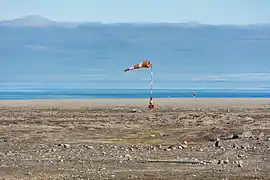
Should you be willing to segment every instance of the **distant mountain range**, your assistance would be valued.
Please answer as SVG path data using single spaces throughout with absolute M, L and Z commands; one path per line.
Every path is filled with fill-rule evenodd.
M 96 26 L 97 24 L 101 25 L 105 23 L 97 22 L 62 22 L 54 21 L 39 15 L 28 15 L 23 17 L 9 20 L 6 20 L 0 21 L 0 25 L 2 26 L 17 27 L 77 27 L 81 25 L 91 25 L 95 24 Z M 212 26 L 205 24 L 201 24 L 197 22 L 175 23 L 165 23 L 167 22 L 154 23 L 148 22 L 150 23 L 139 23 L 141 22 L 135 23 L 126 23 L 122 22 L 124 23 L 106 23 L 104 24 L 116 25 L 125 24 L 125 25 L 129 24 L 138 25 L 149 25 L 153 26 L 157 25 L 186 26 L 192 27 L 203 26 Z M 238 27 L 252 27 L 256 26 L 263 27 L 269 27 L 270 25 L 270 21 L 269 24 L 265 23 L 265 24 L 261 23 L 255 24 L 243 25 L 236 26 Z M 221 25 L 224 26 L 235 26 L 237 25 Z
M 13 27 L 76 27 L 80 24 L 79 23 L 65 22 L 56 22 L 38 15 L 31 15 L 27 16 L 20 18 L 9 20 L 0 21 L 0 25 L 2 26 Z

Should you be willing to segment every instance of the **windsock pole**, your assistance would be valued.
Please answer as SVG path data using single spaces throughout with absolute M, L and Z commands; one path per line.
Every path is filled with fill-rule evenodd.
M 151 64 L 150 78 L 150 99 L 149 106 L 150 112 L 153 108 L 154 110 L 153 96 L 153 71 L 152 66 Z
M 151 73 L 150 71 L 151 75 L 150 86 L 150 98 L 152 98 L 153 94 L 153 76 L 152 65 L 151 67 Z

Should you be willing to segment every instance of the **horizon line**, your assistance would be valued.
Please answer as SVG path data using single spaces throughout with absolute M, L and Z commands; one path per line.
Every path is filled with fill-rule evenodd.
M 21 20 L 29 18 L 40 18 L 40 20 L 45 20 L 50 21 L 56 23 L 75 23 L 79 24 L 88 23 L 110 24 L 183 24 L 198 25 L 202 25 L 221 26 L 243 26 L 262 25 L 270 25 L 270 21 L 268 22 L 261 22 L 242 24 L 237 24 L 231 23 L 233 24 L 221 23 L 220 24 L 214 23 L 204 23 L 197 21 L 189 20 L 191 21 L 110 21 L 112 22 L 104 21 L 90 21 L 92 20 L 86 21 L 75 21 L 61 20 L 57 20 L 50 18 L 47 17 L 43 15 L 35 14 L 29 14 L 27 15 L 21 16 L 8 19 L 1 19 L 0 22 L 7 21 Z

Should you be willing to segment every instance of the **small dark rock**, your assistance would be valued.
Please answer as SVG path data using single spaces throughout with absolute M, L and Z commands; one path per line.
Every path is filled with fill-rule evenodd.
M 227 158 L 228 159 L 224 160 L 224 164 L 228 164 L 229 163 L 229 159 Z
M 238 167 L 243 167 L 243 161 L 239 161 L 238 163 Z
M 215 147 L 220 147 L 220 139 L 218 137 L 215 143 Z
M 70 146 L 71 145 L 67 144 L 62 145 L 65 147 L 63 148 L 70 148 Z
M 223 162 L 223 160 L 219 160 L 218 163 L 218 164 L 222 164 Z
M 93 146 L 83 145 L 84 148 L 90 149 L 94 149 L 94 147 Z
M 232 137 L 232 139 L 236 139 L 240 138 L 240 137 L 238 133 L 234 133 Z

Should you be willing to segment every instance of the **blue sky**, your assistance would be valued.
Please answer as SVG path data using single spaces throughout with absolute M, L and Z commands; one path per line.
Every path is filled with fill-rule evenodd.
M 19 0 L 0 0 L 0 20 L 12 19 L 32 14 L 37 14 L 54 20 L 65 21 L 86 21 L 115 22 L 179 22 L 194 21 L 209 24 L 240 24 L 263 23 L 270 22 L 270 0 L 165 0 L 84 0 Z

